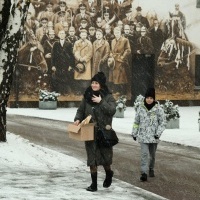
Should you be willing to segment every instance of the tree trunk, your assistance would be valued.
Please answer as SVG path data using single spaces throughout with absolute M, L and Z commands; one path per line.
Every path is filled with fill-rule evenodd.
M 19 47 L 19 43 L 22 37 L 22 29 L 25 21 L 26 15 L 30 1 L 28 0 L 1 0 L 0 3 L 0 64 L 0 120 L 0 142 L 6 142 L 6 108 L 10 93 L 10 90 L 12 83 L 13 72 L 15 68 L 16 61 L 17 55 L 17 51 Z

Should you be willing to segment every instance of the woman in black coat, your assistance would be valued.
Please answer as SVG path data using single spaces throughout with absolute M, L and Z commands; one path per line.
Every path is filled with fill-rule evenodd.
M 116 102 L 111 93 L 106 85 L 106 78 L 103 72 L 98 72 L 91 80 L 91 85 L 85 90 L 84 97 L 78 109 L 75 117 L 74 122 L 77 126 L 84 119 L 89 115 L 92 115 L 90 122 L 95 122 L 95 130 L 97 130 L 97 127 L 103 128 L 107 128 L 112 127 L 112 120 L 116 110 Z M 113 151 L 112 147 L 100 147 L 97 143 L 96 137 L 97 135 L 97 131 L 94 131 L 94 141 L 85 141 L 85 146 L 87 154 L 87 164 L 90 168 L 92 183 L 86 190 L 93 192 L 97 190 L 97 167 L 102 164 L 107 175 L 102 186 L 106 188 L 110 186 L 112 182 L 113 172 L 111 169 L 112 159 L 113 155 Z

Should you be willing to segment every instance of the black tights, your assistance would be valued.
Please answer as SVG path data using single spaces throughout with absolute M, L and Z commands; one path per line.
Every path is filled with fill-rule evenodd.
M 90 166 L 90 172 L 92 173 L 96 173 L 98 168 L 97 166 Z M 104 170 L 107 171 L 111 171 L 111 166 L 109 165 L 103 165 Z

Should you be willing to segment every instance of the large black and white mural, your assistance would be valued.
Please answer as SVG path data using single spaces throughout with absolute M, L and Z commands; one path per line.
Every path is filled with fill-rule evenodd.
M 10 100 L 15 101 L 16 97 L 18 101 L 38 101 L 38 93 L 40 89 L 46 89 L 49 91 L 55 91 L 61 94 L 59 101 L 77 101 L 81 100 L 83 92 L 90 83 L 92 76 L 99 71 L 103 71 L 106 75 L 107 79 L 107 84 L 116 98 L 122 95 L 126 95 L 129 100 L 134 101 L 137 95 L 143 94 L 147 87 L 154 86 L 157 92 L 157 98 L 161 100 L 167 99 L 176 100 L 194 100 L 200 98 L 200 60 L 198 56 L 200 47 L 200 39 L 199 35 L 200 25 L 200 11 L 195 0 L 170 1 L 166 0 L 87 0 L 80 1 L 75 0 L 36 0 L 31 3 L 23 31 L 24 35 L 18 54 L 18 62 L 14 79 L 13 89 Z

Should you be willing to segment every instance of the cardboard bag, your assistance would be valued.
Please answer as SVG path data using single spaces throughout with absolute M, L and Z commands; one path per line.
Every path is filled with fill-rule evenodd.
M 78 126 L 73 124 L 69 124 L 67 129 L 68 129 L 69 134 L 69 138 L 74 139 L 80 141 L 89 141 L 94 140 L 94 124 L 96 123 L 89 123 L 90 120 L 92 116 L 90 115 L 82 121 Z

